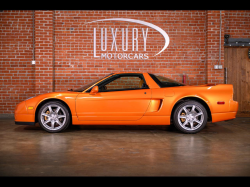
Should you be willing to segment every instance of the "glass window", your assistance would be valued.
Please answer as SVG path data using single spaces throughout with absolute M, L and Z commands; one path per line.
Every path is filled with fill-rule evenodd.
M 161 87 L 170 87 L 179 86 L 183 86 L 185 85 L 181 83 L 171 79 L 161 76 L 153 74 L 149 74 L 154 81 Z
M 82 92 L 86 89 L 93 85 L 94 84 L 98 82 L 106 77 L 110 76 L 112 74 L 109 74 L 101 78 L 91 82 L 77 89 L 72 90 L 75 92 Z
M 114 91 L 129 90 L 140 89 L 144 89 L 148 88 L 142 75 L 133 75 L 129 74 L 125 75 L 119 75 L 119 74 L 117 75 L 103 83 L 100 83 L 99 87 L 99 91 L 101 92 L 110 91 Z
M 121 77 L 111 82 L 106 85 L 105 85 L 107 90 L 122 89 L 139 88 L 140 88 L 140 84 L 139 86 L 141 79 L 138 77 Z

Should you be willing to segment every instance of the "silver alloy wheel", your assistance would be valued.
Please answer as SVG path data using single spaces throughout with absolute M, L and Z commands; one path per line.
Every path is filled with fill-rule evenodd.
M 66 121 L 66 113 L 63 108 L 55 104 L 53 104 L 46 106 L 42 111 L 40 117 L 42 125 L 46 128 L 50 130 L 57 130 L 63 127 Z
M 178 122 L 182 128 L 187 130 L 189 131 L 193 131 L 199 128 L 203 123 L 204 119 L 204 115 L 201 109 L 201 108 L 196 105 L 186 105 L 180 109 L 178 113 Z

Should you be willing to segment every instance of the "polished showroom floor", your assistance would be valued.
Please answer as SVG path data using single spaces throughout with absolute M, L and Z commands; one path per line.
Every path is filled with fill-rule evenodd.
M 208 123 L 204 130 L 197 134 L 185 134 L 179 133 L 176 129 L 165 126 L 72 126 L 64 132 L 54 134 L 45 132 L 38 125 L 34 126 L 22 126 L 14 124 L 14 119 L 10 118 L 0 118 L 0 176 L 250 176 L 250 118 L 239 118 L 229 121 L 214 123 Z

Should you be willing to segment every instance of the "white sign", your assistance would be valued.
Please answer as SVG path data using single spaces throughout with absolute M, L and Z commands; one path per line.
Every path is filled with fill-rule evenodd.
M 148 53 L 117 53 L 118 49 L 116 41 L 117 34 L 118 28 L 110 28 L 110 31 L 106 28 L 101 28 L 101 51 L 104 53 L 101 53 L 98 57 L 97 53 L 96 44 L 96 36 L 97 28 L 94 28 L 93 32 L 94 52 L 94 57 L 96 58 L 107 59 L 148 59 Z M 164 37 L 165 41 L 164 47 L 157 54 L 153 55 L 156 56 L 163 52 L 167 47 L 169 44 L 169 39 L 168 35 L 164 30 L 157 26 L 153 24 L 144 21 L 132 19 L 124 18 L 113 18 L 109 19 L 103 19 L 90 22 L 88 23 L 91 23 L 103 21 L 124 21 L 141 24 L 149 27 L 154 29 L 160 33 Z M 138 51 L 138 33 L 141 32 L 143 37 L 143 51 L 146 52 L 146 51 L 148 28 L 144 29 L 144 28 L 139 29 L 137 28 L 132 28 L 132 51 Z M 128 51 L 128 28 L 124 29 L 125 28 L 121 28 L 120 30 L 122 34 L 122 51 L 124 52 Z M 107 53 L 107 37 L 108 33 L 112 35 L 112 40 L 111 51 L 115 51 L 112 53 Z

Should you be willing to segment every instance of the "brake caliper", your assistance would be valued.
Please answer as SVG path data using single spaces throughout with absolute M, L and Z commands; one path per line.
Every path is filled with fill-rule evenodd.
M 46 113 L 46 114 L 50 114 L 49 109 Z M 46 117 L 45 115 L 45 122 L 48 118 L 47 115 Z
M 186 119 L 185 118 L 181 118 L 182 123 L 185 122 Z M 181 113 L 181 116 L 185 116 L 186 115 L 183 111 L 183 113 Z

